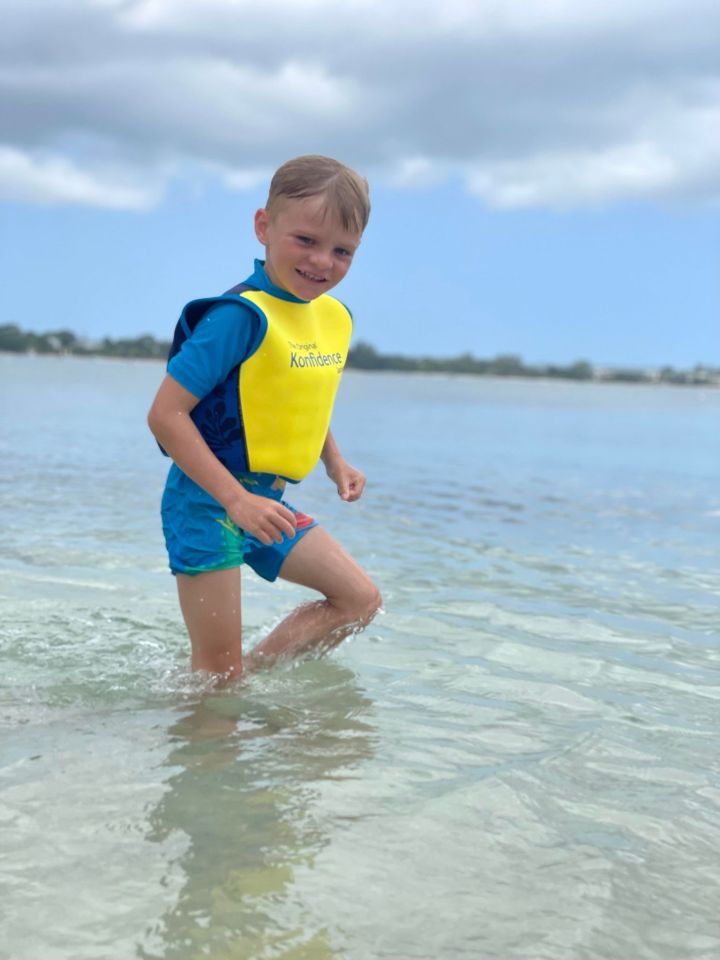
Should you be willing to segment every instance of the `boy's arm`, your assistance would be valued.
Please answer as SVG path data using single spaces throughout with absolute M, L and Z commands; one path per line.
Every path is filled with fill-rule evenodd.
M 342 456 L 331 431 L 329 430 L 321 453 L 321 457 L 329 477 L 336 484 L 339 496 L 345 501 L 350 502 L 357 500 L 361 497 L 366 483 L 366 478 L 364 474 L 349 464 Z
M 231 520 L 240 528 L 253 534 L 263 543 L 281 542 L 283 532 L 292 537 L 295 533 L 295 521 L 292 512 L 276 501 L 249 493 L 220 462 L 211 451 L 189 415 L 198 402 L 198 398 L 183 387 L 171 375 L 166 375 L 159 389 L 148 415 L 148 424 L 155 437 L 181 470 L 223 506 Z

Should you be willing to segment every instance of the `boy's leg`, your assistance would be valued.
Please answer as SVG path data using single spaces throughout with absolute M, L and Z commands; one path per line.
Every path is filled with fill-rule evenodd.
M 240 568 L 234 568 L 191 575 L 177 574 L 176 578 L 180 604 L 192 645 L 192 670 L 205 670 L 232 678 L 242 673 L 241 634 L 241 607 Z
M 259 644 L 255 647 L 247 659 L 249 666 L 259 666 L 265 658 L 271 659 L 283 655 L 296 655 L 315 649 L 330 649 L 351 633 L 367 625 L 381 606 L 382 599 L 372 580 L 329 534 L 320 527 L 315 527 L 306 533 L 291 550 L 280 571 L 280 578 L 313 589 L 323 594 L 326 599 L 305 604 L 295 610 Z

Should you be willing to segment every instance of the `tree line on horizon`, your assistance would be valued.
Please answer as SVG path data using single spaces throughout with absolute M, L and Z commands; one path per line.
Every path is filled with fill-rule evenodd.
M 470 352 L 449 358 L 427 357 L 413 357 L 397 354 L 381 354 L 370 344 L 360 341 L 348 351 L 347 367 L 351 369 L 389 371 L 438 373 L 489 376 L 509 376 L 529 378 L 552 378 L 581 381 L 642 382 L 720 386 L 720 369 L 697 364 L 692 370 L 677 370 L 670 366 L 649 370 L 630 368 L 599 368 L 584 359 L 568 364 L 527 364 L 516 354 L 502 354 L 490 359 L 475 358 Z M 79 337 L 71 331 L 63 329 L 40 334 L 24 331 L 14 325 L 0 325 L 0 352 L 52 355 L 97 356 L 134 359 L 166 359 L 170 348 L 170 341 L 157 340 L 148 334 L 139 337 L 90 341 Z

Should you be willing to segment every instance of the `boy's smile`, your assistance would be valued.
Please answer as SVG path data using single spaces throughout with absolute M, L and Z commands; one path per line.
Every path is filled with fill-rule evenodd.
M 258 210 L 255 217 L 256 236 L 266 249 L 265 269 L 271 281 L 277 286 L 303 300 L 312 300 L 331 289 L 341 281 L 348 271 L 361 238 L 360 232 L 344 228 L 327 204 L 323 195 L 300 199 L 285 198 L 271 213 L 265 209 Z

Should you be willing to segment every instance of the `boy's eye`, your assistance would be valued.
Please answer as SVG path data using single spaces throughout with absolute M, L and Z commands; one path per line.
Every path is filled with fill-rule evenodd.
M 352 252 L 348 249 L 339 247 L 340 248 L 336 248 L 336 252 L 338 256 L 344 257 L 348 257 L 352 256 Z
M 310 245 L 313 243 L 313 239 L 307 236 L 302 235 L 298 235 L 297 238 L 300 242 L 306 245 Z

